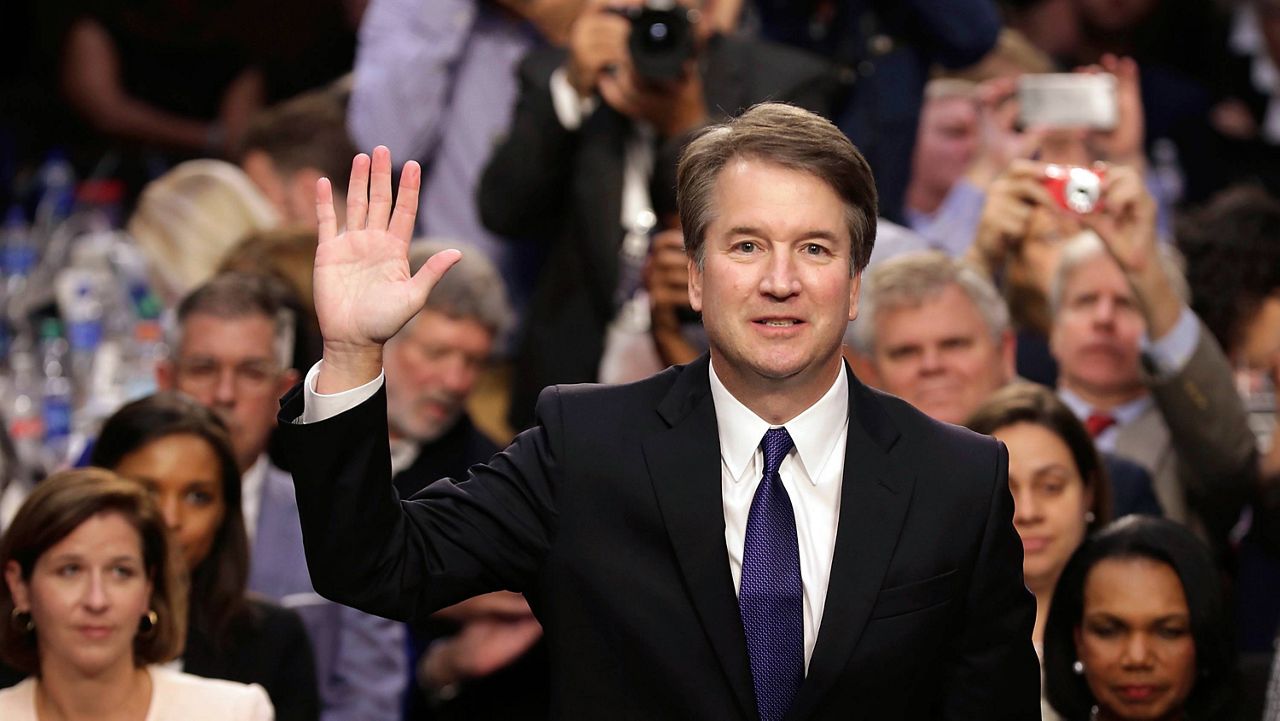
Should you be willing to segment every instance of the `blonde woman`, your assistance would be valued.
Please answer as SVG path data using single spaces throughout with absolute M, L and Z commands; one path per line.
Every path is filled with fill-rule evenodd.
M 202 159 L 183 162 L 144 188 L 135 211 L 127 225 L 127 230 L 148 260 L 154 288 L 166 305 L 172 307 L 188 292 L 210 278 L 217 270 L 227 252 L 249 234 L 276 227 L 281 220 L 268 201 L 237 166 L 220 160 Z

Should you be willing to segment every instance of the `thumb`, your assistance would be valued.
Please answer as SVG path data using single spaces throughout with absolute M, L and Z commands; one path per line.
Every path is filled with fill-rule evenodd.
M 432 255 L 413 277 L 412 281 L 417 303 L 424 303 L 431 290 L 449 269 L 461 259 L 463 253 L 456 249 L 446 249 Z

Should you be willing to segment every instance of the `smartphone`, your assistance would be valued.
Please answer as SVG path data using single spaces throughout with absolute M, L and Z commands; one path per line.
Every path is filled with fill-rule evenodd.
M 1020 77 L 1018 83 L 1018 97 L 1020 108 L 1020 122 L 1024 128 L 1036 126 L 1086 128 L 1108 130 L 1115 127 L 1118 117 L 1116 98 L 1116 80 L 1112 74 L 1065 73 L 1061 74 L 1028 74 Z

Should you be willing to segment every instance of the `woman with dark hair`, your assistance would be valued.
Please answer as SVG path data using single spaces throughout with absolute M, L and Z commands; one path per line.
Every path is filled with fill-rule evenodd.
M 1037 599 L 1037 616 L 1032 638 L 1039 649 L 1055 584 L 1067 562 L 1088 531 L 1111 520 L 1111 496 L 1109 482 L 1095 446 L 1081 422 L 1051 390 L 1033 383 L 1014 383 L 997 391 L 973 413 L 966 424 L 971 430 L 996 437 L 1008 447 L 1010 488 L 1015 501 L 1014 524 L 1024 545 L 1024 580 Z
M 1235 662 L 1220 584 L 1209 550 L 1180 523 L 1132 515 L 1118 521 L 1087 539 L 1067 564 L 1059 583 L 1045 631 L 1046 696 L 1054 709 L 1069 721 L 1088 719 L 1184 719 L 1194 721 L 1230 718 Z
M 993 436 L 1005 443 L 1009 453 L 1009 481 L 1014 500 L 1014 525 L 1023 543 L 1024 582 L 1036 597 L 1037 611 L 1032 640 L 1039 654 L 1043 647 L 1044 629 L 1058 579 L 1071 556 L 1090 530 L 1111 520 L 1111 488 L 1095 446 L 1077 417 L 1049 389 L 1034 383 L 1014 383 L 999 390 L 984 402 L 968 420 L 967 426 L 974 431 Z M 1044 708 L 1046 718 L 1052 719 L 1050 709 Z
M 182 668 L 195 675 L 261 684 L 269 694 L 281 721 L 306 721 L 318 718 L 319 702 L 312 650 L 298 614 L 260 599 L 246 597 L 248 547 L 240 496 L 240 479 L 225 427 L 209 409 L 178 393 L 161 393 L 127 404 L 105 422 L 90 459 L 93 465 L 109 468 L 146 486 L 155 498 L 191 573 L 191 610 Z
M 270 721 L 272 708 L 261 687 L 204 679 L 159 666 L 177 656 L 182 649 L 187 617 L 187 578 L 166 535 L 164 520 L 152 500 L 138 485 L 102 469 L 78 469 L 55 474 L 39 484 L 21 507 L 0 543 L 0 561 L 5 577 L 0 593 L 0 657 L 31 677 L 14 687 L 0 692 L 0 718 L 11 721 L 63 718 L 109 718 L 156 721 L 223 720 Z

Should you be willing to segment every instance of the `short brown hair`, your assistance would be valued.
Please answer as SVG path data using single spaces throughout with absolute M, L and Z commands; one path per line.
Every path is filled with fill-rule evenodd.
M 110 471 L 96 468 L 85 468 L 57 472 L 38 484 L 19 510 L 0 543 L 0 566 L 7 567 L 9 560 L 18 563 L 23 579 L 29 581 L 39 557 L 93 516 L 104 513 L 117 513 L 135 528 L 141 537 L 143 562 L 152 586 L 151 607 L 158 619 L 153 630 L 134 638 L 134 662 L 137 667 L 170 661 L 181 653 L 187 628 L 187 581 L 176 549 L 168 540 L 165 522 L 150 495 L 140 484 L 125 479 Z M 38 629 L 31 633 L 13 623 L 14 601 L 7 583 L 0 583 L 0 657 L 20 672 L 39 674 Z
M 1016 381 L 995 392 L 972 414 L 965 424 L 969 429 L 989 436 L 1000 429 L 1019 423 L 1029 423 L 1046 429 L 1061 439 L 1070 452 L 1085 487 L 1092 492 L 1091 508 L 1094 518 L 1089 524 L 1089 530 L 1101 527 L 1111 520 L 1113 510 L 1111 484 L 1100 455 L 1084 426 L 1065 403 L 1048 388 L 1031 382 Z
M 876 232 L 877 194 L 871 170 L 866 160 L 849 139 L 831 122 L 807 110 L 780 103 L 760 103 L 726 123 L 707 127 L 689 144 L 682 155 L 677 172 L 677 199 L 687 252 L 701 268 L 704 254 L 705 235 L 715 213 L 713 196 L 719 175 L 731 160 L 738 158 L 758 160 L 815 176 L 829 185 L 843 201 L 846 209 L 846 223 L 851 239 L 851 275 L 861 271 L 869 262 Z
M 306 92 L 267 108 L 252 118 L 240 145 L 240 157 L 256 149 L 268 155 L 280 174 L 289 174 L 305 168 L 314 168 L 328 178 L 343 178 L 349 174 L 351 161 L 356 152 L 346 127 L 346 96 L 331 88 L 324 88 Z

